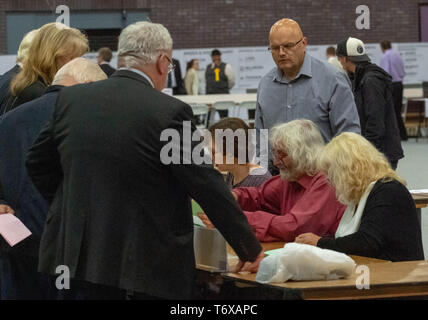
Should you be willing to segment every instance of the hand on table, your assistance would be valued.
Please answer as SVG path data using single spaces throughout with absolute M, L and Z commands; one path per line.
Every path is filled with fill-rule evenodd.
M 235 271 L 236 273 L 241 272 L 247 272 L 256 273 L 258 270 L 260 263 L 265 257 L 266 256 L 262 250 L 259 254 L 254 262 L 248 262 L 250 261 L 244 262 L 240 260 L 236 266 Z
M 15 213 L 13 209 L 10 206 L 6 205 L 0 204 L 0 214 L 13 214 Z
M 321 237 L 318 236 L 312 233 L 304 233 L 295 238 L 295 242 L 297 243 L 313 245 L 313 246 L 317 246 L 318 241 Z

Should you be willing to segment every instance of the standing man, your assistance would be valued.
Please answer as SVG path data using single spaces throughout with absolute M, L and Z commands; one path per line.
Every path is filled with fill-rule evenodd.
M 401 140 L 406 140 L 408 139 L 406 131 L 401 113 L 402 112 L 403 98 L 403 81 L 405 74 L 404 63 L 399 53 L 391 49 L 391 43 L 388 39 L 380 42 L 381 49 L 384 54 L 380 62 L 380 67 L 384 69 L 392 78 L 392 92 L 394 103 L 395 113 L 397 121 L 398 128 L 400 132 Z
M 117 70 L 114 68 L 109 64 L 113 56 L 111 49 L 107 47 L 104 47 L 99 49 L 98 54 L 97 61 L 99 65 L 104 72 L 109 77 Z
M 174 67 L 174 69 L 172 72 L 168 73 L 167 83 L 166 87 L 168 88 L 172 88 L 173 92 L 173 95 L 185 95 L 186 93 L 186 89 L 185 89 L 181 71 L 181 68 L 179 60 L 172 58 L 172 63 Z
M 162 298 L 167 299 L 185 299 L 191 296 L 195 265 L 193 246 L 193 224 L 190 197 L 198 202 L 240 258 L 238 269 L 255 271 L 264 256 L 262 249 L 221 175 L 212 165 L 198 165 L 190 158 L 198 142 L 188 140 L 184 126 L 192 121 L 193 115 L 191 107 L 177 99 L 162 93 L 169 72 L 173 71 L 172 56 L 172 40 L 167 29 L 161 25 L 148 22 L 138 22 L 123 29 L 119 39 L 118 62 L 119 70 L 107 80 L 82 86 L 64 88 L 59 95 L 52 121 L 44 129 L 28 154 L 27 167 L 35 185 L 51 205 L 41 243 L 39 270 L 54 275 L 56 267 L 63 264 L 69 268 L 71 280 L 71 290 L 64 290 L 65 298 L 100 299 L 125 299 L 127 291 L 131 291 L 136 299 Z M 180 152 L 179 164 L 162 161 L 161 152 L 164 147 L 175 142 L 165 142 L 162 135 L 172 131 L 179 136 L 178 145 L 172 146 Z M 197 130 L 192 122 L 190 136 Z
M 348 131 L 360 133 L 360 128 L 358 115 L 351 89 L 350 81 L 344 73 L 329 67 L 326 63 L 312 57 L 306 53 L 307 40 L 296 21 L 289 19 L 282 19 L 275 23 L 270 30 L 269 39 L 269 48 L 276 66 L 261 79 L 258 90 L 255 127 L 258 132 L 262 129 L 270 129 L 277 124 L 301 118 L 313 121 L 318 127 L 325 141 L 329 141 L 336 135 L 342 132 Z M 274 175 L 279 171 L 272 165 L 272 157 L 269 151 L 269 169 Z M 259 141 L 257 141 L 257 150 L 259 155 Z
M 381 152 L 386 156 L 394 170 L 397 168 L 398 160 L 404 157 L 394 109 L 391 76 L 381 68 L 375 64 L 371 63 L 369 58 L 366 54 L 364 44 L 361 40 L 351 37 L 340 42 L 337 46 L 337 56 L 343 67 L 353 77 L 353 89 L 361 126 L 361 134 L 368 140 Z
M 221 57 L 221 53 L 218 49 L 214 49 L 211 54 L 212 63 L 207 66 L 205 74 L 206 88 L 206 94 L 228 94 L 230 89 L 235 85 L 235 76 L 231 66 L 232 65 L 222 62 Z M 228 110 L 218 110 L 220 117 L 223 118 L 228 116 Z
M 2 152 L 0 152 L 0 183 L 4 190 L 0 197 L 0 214 L 12 213 L 24 223 L 33 234 L 14 247 L 1 248 L 3 252 L 7 251 L 1 260 L 1 264 L 3 268 L 1 294 L 1 299 L 25 300 L 56 299 L 54 285 L 47 275 L 43 275 L 37 272 L 38 268 L 39 245 L 48 210 L 48 204 L 34 187 L 25 167 L 25 156 L 28 150 L 52 115 L 60 88 L 67 86 L 106 79 L 107 77 L 95 62 L 82 58 L 76 58 L 62 67 L 55 76 L 52 85 L 47 88 L 45 94 L 41 97 L 26 103 L 21 106 L 5 114 L 0 126 L 0 143 Z
M 326 49 L 326 56 L 328 63 L 329 63 L 340 71 L 343 72 L 345 72 L 343 68 L 336 55 L 336 49 L 333 47 L 331 46 Z

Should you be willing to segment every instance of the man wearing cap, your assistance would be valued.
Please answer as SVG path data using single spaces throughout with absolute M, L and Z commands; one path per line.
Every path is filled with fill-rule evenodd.
M 348 131 L 360 133 L 360 124 L 349 80 L 345 74 L 329 66 L 327 62 L 313 58 L 306 52 L 307 40 L 296 21 L 289 19 L 281 19 L 272 26 L 269 36 L 269 48 L 276 66 L 261 79 L 258 90 L 255 126 L 258 134 L 261 129 L 270 129 L 278 124 L 302 118 L 311 120 L 316 124 L 326 142 L 330 140 L 336 135 L 342 132 Z M 272 156 L 269 152 L 269 169 L 274 175 L 279 171 L 272 165 Z M 260 154 L 258 140 L 257 151 L 261 158 L 266 155 Z
M 364 43 L 360 40 L 355 38 L 350 37 L 340 42 L 337 47 L 336 54 L 343 67 L 348 73 L 353 80 L 353 86 L 354 94 L 360 120 L 362 135 L 374 145 L 379 151 L 383 152 L 390 162 L 393 169 L 396 169 L 399 159 L 404 158 L 399 132 L 395 115 L 392 93 L 392 80 L 390 75 L 377 65 L 370 62 L 370 58 L 366 54 Z

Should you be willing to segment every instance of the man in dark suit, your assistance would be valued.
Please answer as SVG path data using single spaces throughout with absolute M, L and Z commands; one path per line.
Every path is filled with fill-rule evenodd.
M 166 87 L 168 88 L 172 88 L 173 90 L 173 95 L 183 95 L 187 94 L 187 93 L 184 87 L 184 83 L 181 71 L 180 63 L 179 60 L 172 58 L 172 63 L 175 67 L 173 71 L 168 74 L 167 84 Z
M 109 64 L 113 56 L 111 49 L 107 47 L 104 47 L 99 49 L 98 54 L 97 61 L 99 65 L 104 72 L 109 77 L 117 70 L 114 68 Z
M 0 154 L 0 181 L 3 191 L 0 195 L 0 205 L 3 209 L 0 213 L 14 213 L 31 231 L 32 235 L 12 248 L 1 239 L 0 242 L 3 256 L 1 263 L 3 268 L 1 294 L 1 299 L 42 299 L 55 298 L 55 288 L 50 277 L 37 273 L 39 244 L 49 205 L 32 184 L 25 167 L 25 155 L 43 127 L 52 115 L 59 90 L 64 86 L 69 86 L 84 82 L 101 80 L 107 78 L 101 69 L 93 62 L 83 58 L 77 58 L 62 67 L 56 75 L 52 86 L 48 87 L 44 95 L 7 113 L 0 123 L 0 143 L 2 152 Z
M 210 164 L 199 165 L 189 158 L 197 142 L 187 141 L 183 126 L 191 123 L 190 133 L 196 131 L 191 106 L 160 92 L 165 86 L 168 72 L 172 70 L 172 40 L 167 29 L 161 25 L 148 22 L 139 22 L 125 28 L 120 35 L 118 57 L 119 70 L 106 81 L 63 89 L 59 95 L 53 118 L 29 151 L 26 164 L 34 184 L 51 205 L 41 243 L 39 270 L 53 275 L 58 265 L 67 265 L 71 279 L 71 289 L 64 291 L 64 298 L 95 299 L 124 299 L 128 290 L 137 299 L 155 298 L 176 299 L 190 298 L 192 290 L 195 264 L 193 248 L 193 226 L 190 197 L 198 202 L 240 258 L 238 269 L 255 271 L 264 255 L 258 242 L 219 172 Z M 161 156 L 161 151 L 168 143 L 161 140 L 161 133 L 174 131 L 181 140 L 172 147 L 180 152 L 179 163 L 166 163 Z

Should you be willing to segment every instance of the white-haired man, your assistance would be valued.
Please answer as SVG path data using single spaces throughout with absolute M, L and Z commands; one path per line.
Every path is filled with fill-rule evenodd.
M 258 239 L 265 242 L 280 241 L 292 242 L 304 230 L 318 230 L 318 234 L 329 235 L 334 235 L 345 209 L 344 205 L 337 201 L 334 188 L 329 184 L 325 175 L 318 171 L 317 158 L 324 145 L 324 141 L 316 125 L 310 120 L 300 119 L 276 126 L 272 129 L 270 139 L 273 150 L 273 161 L 281 173 L 266 182 L 260 187 L 235 188 L 232 192 L 245 214 Z M 202 219 L 208 226 L 212 225 L 204 215 Z
M 196 200 L 205 210 L 241 259 L 238 269 L 256 270 L 259 263 L 264 256 L 260 245 L 232 196 L 220 173 L 210 165 L 198 165 L 186 158 L 197 144 L 190 141 L 183 141 L 183 122 L 192 120 L 193 114 L 190 106 L 161 92 L 165 85 L 168 73 L 172 70 L 172 40 L 167 29 L 161 25 L 148 22 L 139 22 L 125 28 L 120 35 L 118 49 L 118 71 L 105 81 L 82 86 L 66 88 L 60 92 L 53 121 L 42 132 L 28 155 L 27 166 L 34 183 L 39 190 L 52 204 L 41 243 L 40 270 L 53 275 L 58 265 L 67 265 L 71 279 L 71 290 L 64 290 L 64 299 L 125 299 L 127 292 L 132 292 L 135 299 L 163 298 L 172 299 L 190 298 L 194 279 L 193 225 L 190 197 Z M 180 164 L 164 164 L 159 153 L 167 143 L 160 139 L 165 129 L 173 129 L 181 138 L 177 147 L 184 156 Z M 192 123 L 191 134 L 197 128 Z M 187 143 L 192 150 L 184 148 Z
M 17 245 L 11 248 L 3 242 L 1 248 L 3 253 L 8 252 L 2 260 L 3 271 L 2 276 L 1 299 L 42 299 L 53 298 L 54 288 L 48 277 L 37 273 L 39 244 L 48 210 L 48 205 L 45 199 L 34 189 L 25 167 L 25 156 L 28 150 L 37 137 L 39 132 L 48 121 L 52 115 L 59 90 L 65 86 L 71 86 L 76 84 L 102 80 L 107 78 L 101 69 L 92 61 L 82 58 L 76 58 L 64 66 L 57 72 L 52 86 L 48 87 L 43 96 L 24 104 L 20 107 L 5 114 L 0 126 L 0 143 L 2 152 L 0 154 L 0 184 L 4 192 L 0 196 L 0 214 L 15 214 L 31 231 L 32 235 Z

